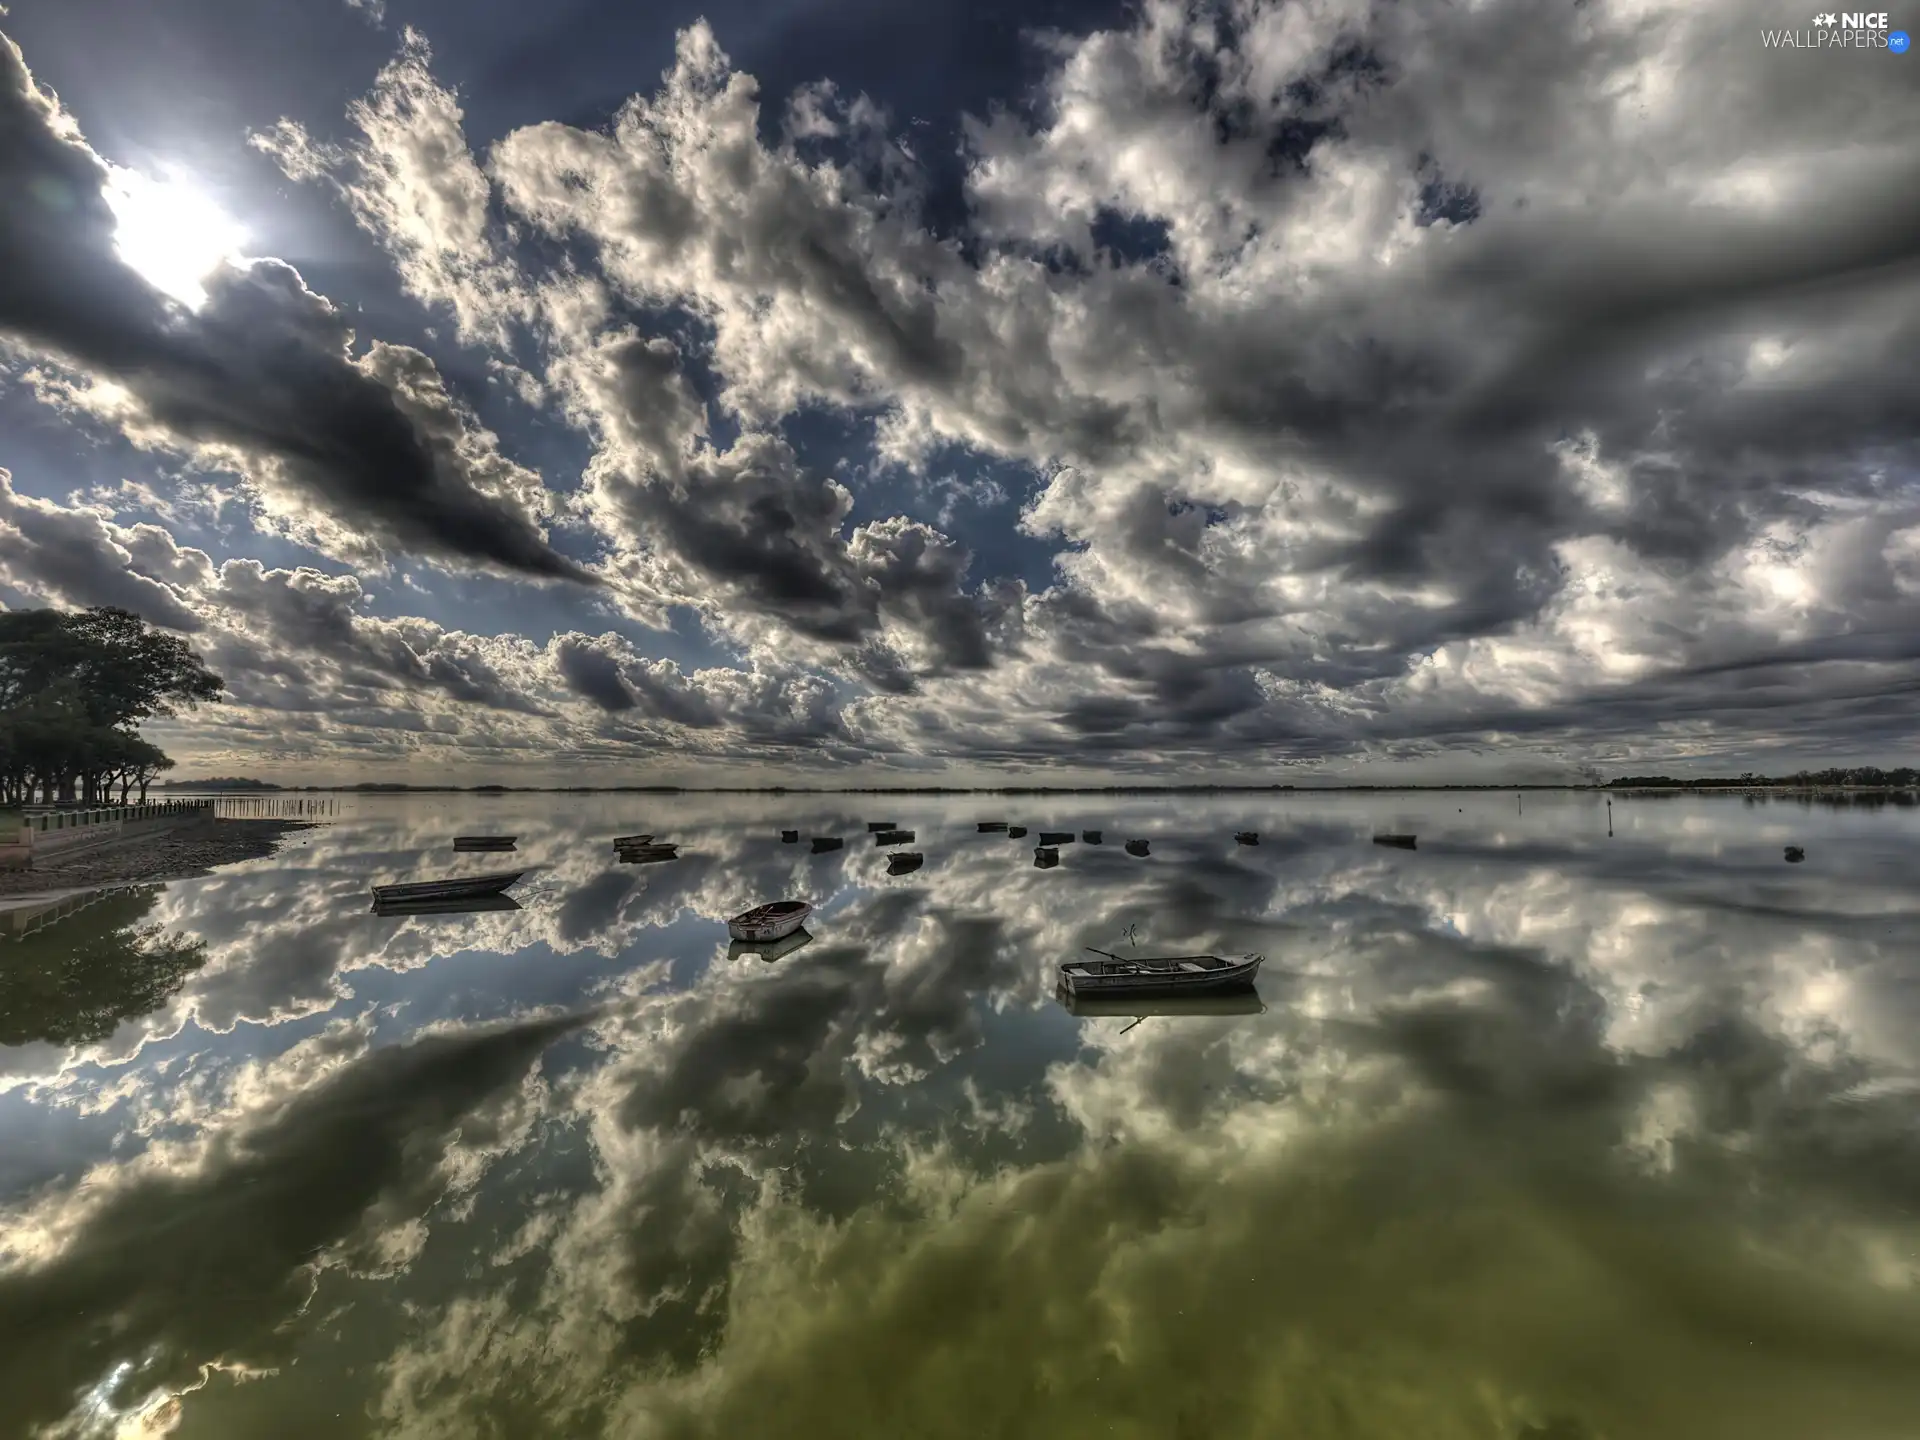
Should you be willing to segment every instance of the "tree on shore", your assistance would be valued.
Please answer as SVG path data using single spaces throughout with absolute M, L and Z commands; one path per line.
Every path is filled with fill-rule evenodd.
M 152 781 L 174 762 L 136 732 L 139 722 L 221 699 L 225 686 L 185 641 L 152 629 L 132 613 L 112 606 L 75 612 L 46 609 L 0 612 L 0 804 L 77 802 L 91 804 L 128 800 L 136 789 L 142 802 Z

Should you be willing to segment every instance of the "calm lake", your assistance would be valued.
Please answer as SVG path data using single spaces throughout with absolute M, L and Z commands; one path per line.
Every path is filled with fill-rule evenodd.
M 1623 798 L 1590 795 L 1509 793 L 1257 797 L 506 796 L 353 798 L 274 859 L 110 896 L 0 945 L 0 1435 L 226 1437 L 1254 1437 L 1893 1440 L 1920 1427 L 1920 810 L 1719 797 Z M 1257 1002 L 1214 1013 L 1074 1015 L 1054 999 L 1056 969 L 1083 947 L 1266 954 Z M 369 884 L 527 866 L 514 910 L 420 917 L 370 914 Z M 812 901 L 811 942 L 774 961 L 729 953 L 725 916 L 783 895 Z M 894 878 L 865 822 L 912 828 L 925 867 Z M 621 866 L 609 839 L 644 830 L 681 843 L 678 861 Z M 452 854 L 459 832 L 518 833 L 514 857 Z M 1104 831 L 1035 869 L 1039 830 Z M 1417 832 L 1417 851 L 1373 846 L 1375 831 Z M 1031 826 L 1027 839 L 975 832 L 983 818 Z M 845 835 L 844 851 L 807 854 L 810 834 Z

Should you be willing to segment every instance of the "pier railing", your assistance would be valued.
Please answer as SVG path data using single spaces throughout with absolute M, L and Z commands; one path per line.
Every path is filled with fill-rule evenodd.
M 26 807 L 19 812 L 19 829 L 10 835 L 0 832 L 0 868 L 32 868 L 35 860 L 94 848 L 215 816 L 213 802 L 204 800 L 172 800 L 134 805 L 78 808 Z

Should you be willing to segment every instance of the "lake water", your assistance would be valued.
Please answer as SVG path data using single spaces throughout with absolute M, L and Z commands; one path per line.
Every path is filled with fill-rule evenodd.
M 0 946 L 0 1435 L 504 1437 L 1498 1437 L 1502 1440 L 1891 1440 L 1920 1430 L 1920 811 L 1716 797 L 1618 798 L 1594 794 L 1240 797 L 543 796 L 358 798 L 274 859 L 113 897 Z M 1087 944 L 1122 950 L 1265 952 L 1257 1006 L 1244 1013 L 1074 1016 L 1052 998 L 1056 968 Z M 517 831 L 520 910 L 426 918 L 369 914 L 371 882 L 504 867 L 448 848 L 460 831 Z M 729 955 L 724 916 L 784 894 L 813 901 L 812 942 L 777 961 Z M 975 833 L 979 818 L 1105 834 L 1041 871 L 1027 840 Z M 892 879 L 865 821 L 911 827 L 925 868 Z M 616 865 L 609 837 L 642 830 L 682 842 L 675 863 Z M 838 854 L 780 844 L 782 826 L 848 837 Z M 1379 830 L 1418 832 L 1415 852 L 1372 846 Z

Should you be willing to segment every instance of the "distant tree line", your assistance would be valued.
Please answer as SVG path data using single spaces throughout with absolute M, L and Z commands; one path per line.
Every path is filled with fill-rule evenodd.
M 1888 770 L 1877 767 L 1865 766 L 1796 772 L 1786 776 L 1764 776 L 1749 772 L 1737 778 L 1684 779 L 1665 776 L 1640 776 L 1619 778 L 1608 782 L 1606 788 L 1662 788 L 1685 789 L 1738 788 L 1767 786 L 1809 788 L 1845 787 L 1906 789 L 1920 787 L 1920 769 L 1905 767 Z
M 0 612 L 0 805 L 126 802 L 136 791 L 143 802 L 151 782 L 174 762 L 136 732 L 140 722 L 222 698 L 225 683 L 208 669 L 185 641 L 154 631 L 132 613 L 112 606 L 75 612 L 40 609 Z

